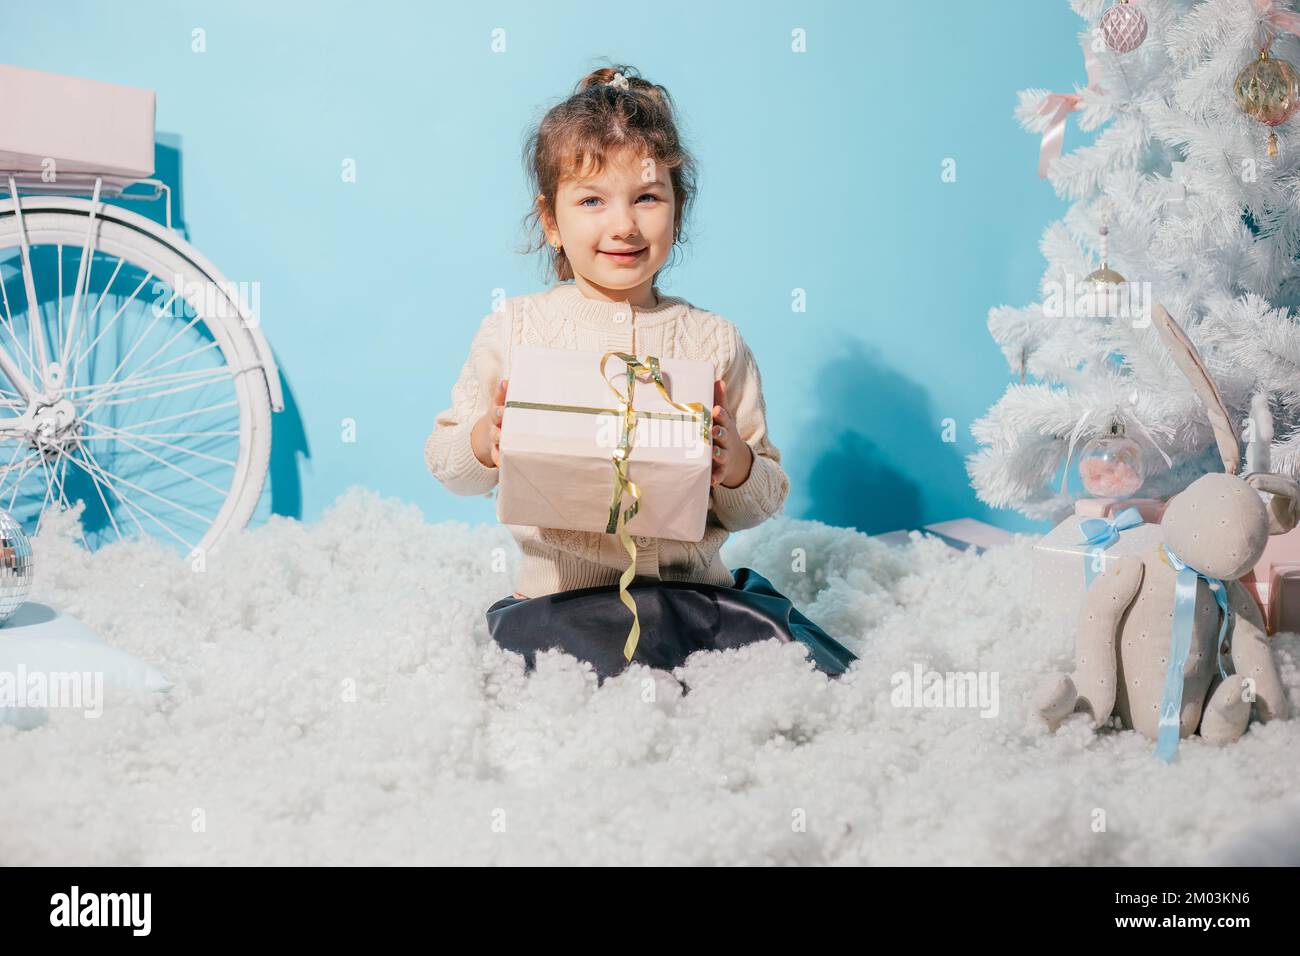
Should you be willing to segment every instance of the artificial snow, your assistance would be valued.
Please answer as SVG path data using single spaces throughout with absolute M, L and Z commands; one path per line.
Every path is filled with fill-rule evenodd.
M 54 708 L 34 730 L 0 725 L 0 864 L 1172 864 L 1300 861 L 1300 845 L 1267 840 L 1298 819 L 1300 719 L 1253 725 L 1242 740 L 1221 750 L 1187 738 L 1173 766 L 1154 759 L 1152 742 L 1131 731 L 1090 732 L 1079 714 L 1050 736 L 1028 719 L 1027 702 L 1044 673 L 1069 666 L 1074 636 L 1037 609 L 1027 590 L 1031 537 L 981 555 L 955 552 L 932 538 L 893 548 L 853 531 L 782 517 L 731 538 L 722 554 L 729 567 L 752 566 L 862 659 L 839 679 L 814 671 L 798 646 L 771 641 L 730 652 L 697 654 L 673 674 L 637 666 L 599 686 L 588 666 L 556 652 L 540 655 L 535 674 L 488 640 L 483 611 L 512 590 L 514 544 L 503 527 L 425 522 L 417 507 L 354 487 L 314 524 L 273 517 L 197 565 L 151 541 L 115 544 L 89 555 L 74 539 L 75 512 L 49 518 L 36 542 L 37 578 L 31 598 L 73 614 L 119 650 L 153 664 L 173 683 L 166 691 L 107 689 L 100 717 Z M 1294 708 L 1300 701 L 1300 636 L 1285 633 L 1273 644 Z

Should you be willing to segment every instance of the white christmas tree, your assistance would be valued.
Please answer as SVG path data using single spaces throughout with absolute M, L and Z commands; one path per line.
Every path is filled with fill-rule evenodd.
M 1234 81 L 1271 41 L 1268 57 L 1300 64 L 1300 40 L 1287 30 L 1300 25 L 1289 0 L 1133 0 L 1148 22 L 1146 41 L 1130 52 L 1116 52 L 1103 42 L 1100 25 L 1108 0 L 1072 0 L 1071 7 L 1087 24 L 1079 39 L 1088 61 L 1089 85 L 1068 97 L 1037 88 L 1021 92 L 1017 116 L 1026 129 L 1044 134 L 1045 172 L 1059 195 L 1073 202 L 1064 219 L 1049 226 L 1040 244 L 1049 265 L 1040 284 L 1041 301 L 1024 308 L 991 309 L 988 325 L 1019 381 L 971 428 L 980 447 L 967 463 L 979 499 L 1038 518 L 1059 518 L 1079 495 L 1067 482 L 1084 444 L 1120 425 L 1137 446 L 1145 482 L 1135 494 L 1167 497 L 1206 471 L 1223 470 L 1205 412 L 1149 322 L 1151 304 L 1160 303 L 1175 317 L 1202 354 L 1246 443 L 1254 439 L 1247 468 L 1300 476 L 1300 264 L 1300 134 L 1285 123 L 1272 129 L 1243 111 L 1234 92 Z M 1053 135 L 1072 106 L 1069 122 L 1097 134 L 1092 143 L 1052 159 Z M 1087 278 L 1104 266 L 1128 280 L 1121 286 Z M 1269 132 L 1277 132 L 1276 156 L 1270 155 Z

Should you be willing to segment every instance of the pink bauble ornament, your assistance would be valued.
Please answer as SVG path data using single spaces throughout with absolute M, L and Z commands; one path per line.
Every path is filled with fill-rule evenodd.
M 1234 93 L 1243 111 L 1267 126 L 1274 127 L 1288 121 L 1300 108 L 1300 73 L 1288 61 L 1272 58 L 1267 48 L 1260 50 L 1258 58 L 1247 65 L 1238 75 L 1234 82 Z M 1268 153 L 1270 157 L 1278 156 L 1276 131 L 1269 136 Z
M 1141 11 L 1127 0 L 1122 0 L 1103 14 L 1101 28 L 1104 40 L 1111 50 L 1121 53 L 1131 52 L 1141 46 L 1147 36 L 1148 26 L 1147 18 Z

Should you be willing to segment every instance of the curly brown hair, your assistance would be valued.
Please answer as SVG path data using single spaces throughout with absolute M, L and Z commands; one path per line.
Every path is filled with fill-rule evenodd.
M 547 274 L 561 281 L 573 278 L 573 271 L 564 250 L 549 247 L 542 227 L 544 215 L 554 221 L 556 191 L 562 180 L 580 170 L 590 176 L 601 173 L 610 154 L 629 148 L 669 169 L 674 195 L 674 254 L 685 241 L 684 223 L 696 193 L 696 164 L 679 137 L 673 101 L 666 88 L 643 79 L 635 68 L 627 65 L 614 65 L 594 70 L 580 80 L 571 96 L 550 108 L 528 136 L 522 153 L 526 174 L 535 198 L 524 224 L 531 237 L 524 253 L 547 249 L 550 258 Z M 609 83 L 619 72 L 628 80 L 626 89 Z

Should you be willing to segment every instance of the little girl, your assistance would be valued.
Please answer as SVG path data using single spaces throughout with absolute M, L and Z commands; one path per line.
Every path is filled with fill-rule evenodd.
M 655 281 L 681 236 L 684 216 L 694 197 L 695 164 L 678 139 L 671 98 L 663 87 L 644 81 L 629 67 L 598 69 L 582 79 L 571 97 L 549 110 L 527 142 L 527 165 L 536 196 L 529 218 L 540 228 L 538 248 L 549 248 L 551 270 L 560 282 L 547 291 L 511 298 L 483 319 L 452 394 L 452 406 L 438 415 L 426 445 L 426 460 L 434 476 L 456 495 L 486 494 L 498 483 L 500 428 L 508 386 L 506 375 L 512 345 L 529 345 L 602 353 L 613 351 L 711 361 L 721 377 L 714 383 L 710 506 L 704 538 L 696 543 L 638 535 L 632 593 L 642 625 L 633 660 L 670 669 L 696 649 L 732 647 L 770 637 L 805 642 L 819 668 L 840 673 L 854 656 L 790 605 L 763 577 L 747 567 L 730 572 L 718 554 L 729 533 L 756 526 L 782 509 L 790 484 L 767 432 L 761 380 L 753 354 L 730 321 L 660 291 Z M 489 628 L 495 641 L 532 661 L 535 651 L 554 646 L 591 661 L 602 678 L 621 669 L 630 613 L 618 598 L 618 583 L 629 557 L 615 534 L 508 525 L 523 554 L 515 594 L 488 609 Z

